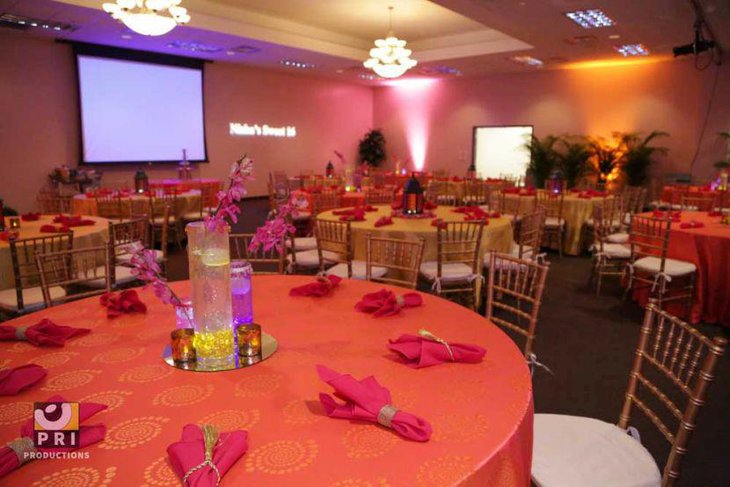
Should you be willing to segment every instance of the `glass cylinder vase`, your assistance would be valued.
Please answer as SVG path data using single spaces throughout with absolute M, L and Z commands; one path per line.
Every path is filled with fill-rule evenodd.
M 187 224 L 189 270 L 192 292 L 192 305 L 194 314 L 195 346 L 199 367 L 214 369 L 227 367 L 234 363 L 236 353 L 232 317 L 229 239 L 229 230 L 227 226 L 216 231 L 209 231 L 205 226 L 203 221 Z
M 250 263 L 244 260 L 235 260 L 231 262 L 231 279 L 232 301 L 232 314 L 234 327 L 244 324 L 248 324 L 253 322 L 252 287 L 251 276 L 252 278 L 252 267 Z

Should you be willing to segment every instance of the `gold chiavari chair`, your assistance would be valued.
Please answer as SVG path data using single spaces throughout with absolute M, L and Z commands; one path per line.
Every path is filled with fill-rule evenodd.
M 38 254 L 35 256 L 40 275 L 44 301 L 46 308 L 72 300 L 79 299 L 110 292 L 114 284 L 114 275 L 111 264 L 111 248 L 109 244 L 103 246 Z M 72 291 L 54 299 L 50 290 L 55 287 L 59 287 Z M 103 286 L 97 285 L 101 281 Z M 104 262 L 103 266 L 98 264 Z
M 216 208 L 217 204 L 217 200 L 216 198 L 217 190 L 215 186 L 205 184 L 200 187 L 200 197 L 195 206 L 194 210 L 187 212 L 181 216 L 181 220 L 185 222 L 199 221 Z
M 506 193 L 501 190 L 499 195 L 500 201 L 500 211 L 504 214 L 512 217 L 514 221 L 520 220 L 525 214 L 529 214 L 535 212 L 537 208 L 537 196 L 519 195 Z
M 520 220 L 515 223 L 514 236 L 514 240 L 510 254 L 514 257 L 531 260 L 537 260 L 540 255 L 540 245 L 542 241 L 542 236 L 544 231 L 545 213 L 543 207 L 538 207 L 535 212 L 524 215 Z
M 437 205 L 457 206 L 458 198 L 448 181 L 443 181 L 435 179 L 432 179 L 429 183 L 426 190 L 426 199 L 431 202 Z
M 546 486 L 584 485 L 588 478 L 591 485 L 632 485 L 674 487 L 679 479 L 682 460 L 689 450 L 691 436 L 696 428 L 696 421 L 700 408 L 706 404 L 709 389 L 714 379 L 716 369 L 727 347 L 727 339 L 719 337 L 710 339 L 687 323 L 659 309 L 654 301 L 647 306 L 640 333 L 623 405 L 617 425 L 591 418 L 551 414 L 535 414 L 532 474 L 535 485 Z M 661 473 L 654 458 L 636 437 L 630 424 L 634 408 L 645 415 L 670 444 L 669 456 Z
M 115 285 L 125 285 L 137 280 L 130 272 L 131 260 L 135 248 L 140 245 L 155 252 L 156 262 L 160 265 L 163 275 L 166 275 L 167 259 L 167 244 L 162 244 L 160 250 L 151 248 L 152 240 L 151 235 L 152 229 L 146 216 L 118 223 L 109 223 L 109 241 L 112 248 L 112 265 L 115 276 Z M 167 226 L 163 224 L 160 228 L 161 234 L 161 242 L 165 242 L 167 237 Z
M 560 257 L 562 257 L 565 233 L 566 233 L 566 222 L 563 216 L 564 200 L 565 192 L 557 194 L 545 191 L 540 191 L 537 195 L 537 204 L 545 209 L 545 222 L 542 242 L 540 246 L 557 247 Z
M 321 220 L 316 222 L 315 235 L 317 242 L 320 271 L 327 275 L 335 275 L 342 278 L 348 278 L 360 280 L 366 280 L 366 262 L 353 259 L 354 252 L 350 222 L 328 221 Z M 382 277 L 387 271 L 383 268 L 375 268 L 372 273 L 377 277 Z M 335 265 L 325 271 L 325 266 Z
M 285 268 L 284 264 L 285 260 L 285 246 L 283 237 L 278 248 L 275 246 L 267 250 L 261 244 L 255 251 L 250 248 L 251 242 L 255 234 L 245 233 L 240 234 L 229 234 L 229 240 L 232 259 L 242 259 L 251 263 L 254 275 L 261 275 L 284 274 Z
M 368 232 L 367 242 L 366 280 L 415 289 L 417 282 L 424 249 L 425 240 L 422 236 L 417 240 L 407 240 L 390 238 L 374 237 Z M 385 269 L 385 273 L 379 276 L 381 269 Z
M 486 318 L 495 324 L 525 337 L 525 344 L 523 350 L 526 359 L 531 366 L 537 364 L 533 349 L 539 312 L 549 266 L 548 262 L 544 264 L 492 251 L 489 254 L 489 266 L 491 270 L 488 276 L 486 308 Z
M 612 235 L 608 239 L 614 243 L 628 243 L 628 233 L 622 231 L 624 214 L 623 199 L 618 195 L 607 195 L 592 201 L 593 208 L 600 205 L 604 217 L 610 224 Z M 594 222 L 593 215 L 582 224 L 581 230 L 579 247 L 581 250 L 592 247 L 594 235 Z
M 434 178 L 436 178 L 445 179 L 449 177 L 449 173 L 450 173 L 448 169 L 435 169 L 437 170 L 433 170 L 432 174 Z
M 467 180 L 463 182 L 463 191 L 462 204 L 467 205 L 485 205 L 489 200 L 489 188 L 484 181 L 478 180 Z
M 384 182 L 385 186 L 392 187 L 397 187 L 398 185 L 398 175 L 394 173 L 388 173 L 384 175 Z
M 289 234 L 287 243 L 288 253 L 287 257 L 289 273 L 296 273 L 301 270 L 308 271 L 317 269 L 321 271 L 327 266 L 331 266 L 338 263 L 348 262 L 351 256 L 350 251 L 350 238 L 349 222 L 314 220 L 315 248 L 306 248 L 310 245 L 300 245 L 300 239 Z M 319 228 L 325 242 L 321 244 L 317 233 Z
M 420 275 L 427 281 L 432 284 L 432 290 L 438 295 L 467 295 L 471 309 L 476 309 L 478 298 L 478 281 L 481 277 L 480 268 L 480 253 L 484 221 L 477 222 L 449 222 L 437 227 L 437 260 L 423 262 L 420 267 Z
M 394 190 L 386 188 L 379 189 L 371 188 L 365 192 L 365 203 L 369 205 L 384 204 L 391 204 L 394 199 Z
M 44 304 L 43 291 L 40 285 L 40 275 L 35 258 L 37 254 L 69 250 L 73 247 L 73 232 L 37 238 L 15 239 L 11 238 L 9 242 L 13 272 L 14 276 L 15 288 L 0 291 L 0 309 L 9 314 L 21 314 L 42 308 Z M 66 292 L 62 287 L 49 287 L 49 292 L 53 299 L 58 299 L 64 296 Z
M 371 183 L 371 187 L 377 189 L 385 188 L 385 176 L 381 171 L 376 171 L 371 173 L 370 178 Z
M 37 198 L 38 207 L 40 212 L 44 214 L 69 214 L 72 210 L 72 195 L 61 195 L 56 191 L 41 191 Z
M 176 192 L 156 194 L 150 197 L 150 215 L 154 231 L 154 235 L 161 234 L 163 226 L 167 226 L 167 235 L 172 232 L 179 248 L 182 249 L 182 241 L 184 230 L 182 224 L 182 201 Z M 167 245 L 166 240 L 161 244 Z
M 661 309 L 664 302 L 682 299 L 686 301 L 687 308 L 691 309 L 697 267 L 692 263 L 667 257 L 668 246 L 672 221 L 668 211 L 666 218 L 654 218 L 650 216 L 632 215 L 629 231 L 629 243 L 631 251 L 631 258 L 625 269 L 628 274 L 627 286 L 624 295 L 625 299 L 634 288 L 648 288 L 653 296 L 657 298 L 658 305 Z
M 708 212 L 713 210 L 719 206 L 719 197 L 715 194 L 710 193 L 705 195 L 700 194 L 684 195 L 681 198 L 681 211 L 695 211 Z
M 631 256 L 630 248 L 623 242 L 612 242 L 611 237 L 617 234 L 613 233 L 613 220 L 610 213 L 605 213 L 603 205 L 595 204 L 592 211 L 593 221 L 592 229 L 594 234 L 592 248 L 593 264 L 589 280 L 589 286 L 596 278 L 596 296 L 600 295 L 602 281 L 604 276 L 617 276 L 619 277 L 623 275 L 625 266 Z
M 116 220 L 121 221 L 125 215 L 124 209 L 121 198 L 119 194 L 112 194 L 105 196 L 95 196 L 96 214 L 101 217 L 111 220 Z
M 312 199 L 313 215 L 316 215 L 322 212 L 331 210 L 342 207 L 341 196 L 338 191 L 323 191 L 321 192 L 312 194 Z

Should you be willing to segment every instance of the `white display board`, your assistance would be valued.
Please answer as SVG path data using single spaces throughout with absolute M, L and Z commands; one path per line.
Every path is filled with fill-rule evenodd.
M 524 176 L 530 159 L 530 153 L 525 144 L 532 138 L 533 126 L 479 126 L 474 128 L 473 159 L 477 174 L 483 178 L 496 178 L 506 175 L 514 177 Z

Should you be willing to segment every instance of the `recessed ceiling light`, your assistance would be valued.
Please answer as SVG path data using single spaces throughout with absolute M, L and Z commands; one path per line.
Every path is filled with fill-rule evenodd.
M 59 31 L 74 31 L 78 29 L 78 27 L 71 24 L 32 18 L 5 13 L 0 16 L 0 25 L 5 25 L 10 27 L 14 27 L 18 29 L 28 29 L 28 27 L 41 28 L 41 29 Z
M 618 34 L 612 34 L 608 36 L 608 38 L 613 40 L 620 39 L 621 36 Z
M 419 70 L 422 74 L 431 75 L 461 76 L 463 74 L 461 70 L 453 67 L 442 65 L 438 65 L 434 66 L 426 66 Z
M 634 56 L 646 56 L 650 54 L 650 50 L 642 44 L 626 44 L 621 46 L 614 46 L 614 49 L 625 57 Z
M 230 48 L 229 51 L 235 54 L 253 54 L 261 51 L 260 48 L 248 45 L 241 45 Z
M 121 38 L 127 40 L 132 39 L 132 35 L 130 34 L 123 34 L 122 33 Z
M 211 45 L 193 41 L 183 41 L 177 40 L 167 44 L 167 47 L 172 48 L 186 50 L 194 52 L 212 53 L 216 53 L 222 50 L 224 48 L 217 46 Z
M 592 28 L 610 27 L 616 23 L 602 11 L 599 9 L 590 9 L 588 10 L 583 10 L 565 13 L 568 18 L 572 20 L 582 27 L 587 29 Z
M 280 63 L 281 64 L 287 67 L 291 67 L 303 69 L 310 69 L 315 67 L 315 65 L 310 63 L 303 62 L 292 60 L 281 60 Z
M 357 75 L 359 76 L 358 77 L 365 80 L 374 80 L 383 79 L 373 74 L 361 73 Z
M 508 59 L 515 63 L 535 67 L 543 67 L 545 63 L 541 60 L 530 56 L 523 55 L 525 56 L 513 56 Z

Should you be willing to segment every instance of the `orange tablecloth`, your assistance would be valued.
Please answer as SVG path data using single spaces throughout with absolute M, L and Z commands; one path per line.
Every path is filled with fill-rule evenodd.
M 710 194 L 715 194 L 716 192 L 705 188 L 701 186 L 665 186 L 662 191 L 662 196 L 661 201 L 668 202 L 674 204 L 681 204 L 681 196 L 685 195 L 695 197 Z
M 73 247 L 78 249 L 104 245 L 108 237 L 108 224 L 109 220 L 99 217 L 88 217 L 97 223 L 93 225 L 73 227 Z M 0 290 L 12 288 L 15 288 L 14 276 L 12 268 L 12 263 L 9 245 L 7 241 L 0 240 Z M 53 233 L 44 233 L 39 231 L 42 225 L 49 224 L 53 224 L 53 218 L 57 215 L 42 215 L 39 220 L 30 222 L 22 221 L 18 238 L 31 238 L 58 235 Z M 0 367 L 2 364 L 2 354 L 0 354 Z
M 160 356 L 175 322 L 171 307 L 158 303 L 149 290 L 140 294 L 149 307 L 147 315 L 127 315 L 108 321 L 96 297 L 18 318 L 8 324 L 29 325 L 45 316 L 63 324 L 93 328 L 90 335 L 69 341 L 63 349 L 39 349 L 25 343 L 0 342 L 0 366 L 33 362 L 49 368 L 49 375 L 36 387 L 17 396 L 0 398 L 0 441 L 15 439 L 22 421 L 31 416 L 31 403 L 59 393 L 69 399 L 108 403 L 109 410 L 92 418 L 107 425 L 106 440 L 87 449 L 90 459 L 39 460 L 25 465 L 2 480 L 9 485 L 86 485 L 155 486 L 180 485 L 167 464 L 166 446 L 179 439 L 182 427 L 189 422 L 210 422 L 225 430 L 240 428 L 249 430 L 249 450 L 228 472 L 221 485 L 391 485 L 468 485 L 529 486 L 530 480 L 533 411 L 531 378 L 521 352 L 502 331 L 468 309 L 430 295 L 423 295 L 425 304 L 394 317 L 378 319 L 355 311 L 352 306 L 364 294 L 384 287 L 368 282 L 344 281 L 332 296 L 320 299 L 288 297 L 290 287 L 312 281 L 312 276 L 255 276 L 254 281 L 255 320 L 279 340 L 279 351 L 265 362 L 243 370 L 214 373 L 197 373 L 178 370 L 163 363 Z M 332 391 L 316 377 L 315 363 L 360 377 L 372 374 L 393 393 L 394 404 L 426 418 L 435 429 L 430 442 L 407 441 L 379 426 L 324 417 L 317 394 Z M 450 364 L 415 370 L 394 361 L 386 348 L 387 340 L 423 327 L 448 340 L 479 344 L 488 350 L 480 364 Z M 176 283 L 175 288 L 186 295 L 189 283 Z
M 720 217 L 711 217 L 705 212 L 694 212 L 682 211 L 681 222 L 698 221 L 705 223 L 704 228 L 690 229 L 681 229 L 679 223 L 672 223 L 667 257 L 691 262 L 697 266 L 697 277 L 695 287 L 695 296 L 690 318 L 692 323 L 703 321 L 709 323 L 719 323 L 730 327 L 730 226 L 721 224 Z M 669 311 L 687 318 L 683 304 L 669 303 Z M 647 298 L 645 294 L 639 297 L 643 305 Z
M 191 189 L 201 189 L 205 186 L 213 188 L 216 193 L 222 186 L 222 182 L 220 179 L 210 178 L 204 178 L 184 180 L 173 178 L 171 179 L 154 179 L 149 181 L 150 188 L 155 188 L 159 187 L 166 188 L 175 188 L 179 191 L 187 191 Z

